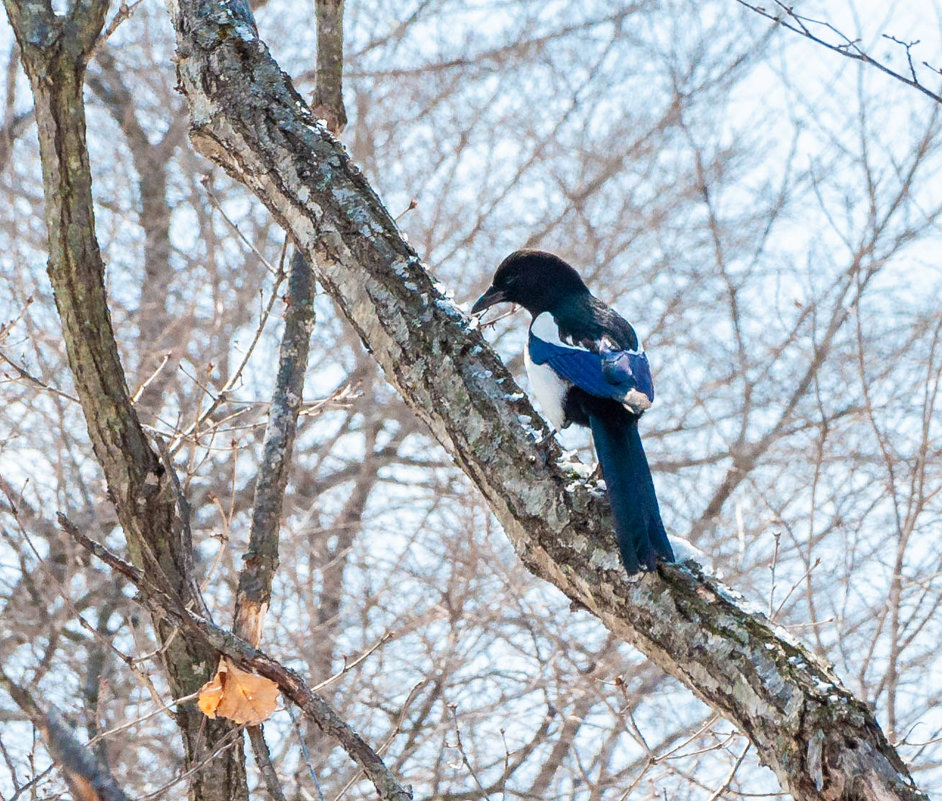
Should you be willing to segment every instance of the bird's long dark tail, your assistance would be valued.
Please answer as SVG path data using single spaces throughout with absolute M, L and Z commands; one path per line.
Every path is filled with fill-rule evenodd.
M 673 562 L 674 556 L 662 522 L 651 474 L 638 431 L 637 418 L 626 411 L 624 414 L 589 414 L 589 420 L 596 450 L 612 510 L 618 543 L 624 565 L 630 575 L 641 569 L 654 570 L 656 557 Z

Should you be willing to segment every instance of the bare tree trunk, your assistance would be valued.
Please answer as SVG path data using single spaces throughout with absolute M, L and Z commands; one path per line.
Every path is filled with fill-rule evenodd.
M 253 23 L 220 1 L 170 0 L 177 36 L 180 85 L 191 107 L 193 145 L 253 190 L 288 230 L 304 254 L 317 267 L 319 278 L 406 400 L 486 497 L 525 565 L 591 611 L 618 636 L 630 642 L 741 728 L 787 791 L 799 799 L 924 799 L 867 707 L 844 688 L 829 668 L 758 615 L 745 610 L 739 598 L 694 568 L 677 565 L 629 582 L 616 556 L 607 505 L 533 446 L 533 438 L 545 432 L 539 419 L 496 356 L 425 271 L 372 190 L 338 144 L 320 126 L 256 36 Z
M 138 181 L 138 190 L 141 204 L 138 221 L 144 233 L 143 279 L 137 312 L 138 340 L 146 346 L 131 384 L 143 384 L 160 368 L 163 356 L 173 342 L 173 325 L 167 306 L 167 287 L 171 280 L 171 209 L 167 194 L 169 162 L 174 151 L 185 139 L 179 111 L 169 110 L 170 122 L 167 132 L 155 143 L 151 144 L 147 130 L 138 117 L 133 98 L 109 49 L 105 46 L 97 53 L 98 74 L 88 76 L 87 84 L 104 104 L 125 135 Z M 177 353 L 170 368 L 166 366 L 140 394 L 135 405 L 138 410 L 158 412 L 163 392 L 180 357 Z
M 347 121 L 342 90 L 343 64 L 343 24 L 344 0 L 316 0 L 317 46 L 316 85 L 312 104 L 314 113 L 320 118 L 326 119 L 328 130 L 337 135 L 343 131 Z
M 55 294 L 69 360 L 94 451 L 101 466 L 134 561 L 155 578 L 178 603 L 205 611 L 192 575 L 192 557 L 187 525 L 178 513 L 176 497 L 169 474 L 147 440 L 131 403 L 111 324 L 104 283 L 104 267 L 96 238 L 85 127 L 83 81 L 87 58 L 101 30 L 108 3 L 101 0 L 76 1 L 67 19 L 55 15 L 50 4 L 6 0 L 6 9 L 17 38 L 34 97 L 43 173 L 49 250 L 48 272 Z M 230 801 L 248 797 L 240 736 L 228 722 L 207 720 L 192 704 L 177 709 L 176 719 L 184 738 L 188 767 L 201 766 L 190 779 L 191 797 L 202 801 Z M 173 627 L 157 619 L 157 634 L 167 647 L 162 654 L 174 697 L 192 694 L 207 679 L 215 665 L 215 652 L 201 641 L 175 636 Z

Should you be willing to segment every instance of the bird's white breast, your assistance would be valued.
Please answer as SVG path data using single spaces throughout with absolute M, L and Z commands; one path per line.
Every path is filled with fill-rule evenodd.
M 570 385 L 565 381 L 547 364 L 540 365 L 533 363 L 529 353 L 529 345 L 524 350 L 524 357 L 526 370 L 533 394 L 547 418 L 558 431 L 565 427 L 564 400 Z

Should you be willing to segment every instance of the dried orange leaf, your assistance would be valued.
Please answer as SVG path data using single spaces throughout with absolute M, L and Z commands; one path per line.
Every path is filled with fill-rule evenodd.
M 223 692 L 222 677 L 224 674 L 220 666 L 213 678 L 201 687 L 198 697 L 198 705 L 201 711 L 210 718 L 215 718 L 217 709 L 219 705 Z
M 223 658 L 214 677 L 201 688 L 198 699 L 198 704 L 201 711 L 209 717 L 214 718 L 218 715 L 232 720 L 237 723 L 251 726 L 258 725 L 270 716 L 277 706 L 278 696 L 277 685 L 270 680 L 252 673 L 242 670 Z

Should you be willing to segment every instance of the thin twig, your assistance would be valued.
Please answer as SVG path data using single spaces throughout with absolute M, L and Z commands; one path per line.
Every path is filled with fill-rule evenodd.
M 48 566 L 20 520 L 17 506 L 10 494 L 5 484 L 0 484 L 0 488 L 6 496 L 10 505 L 11 512 L 23 538 L 36 560 L 44 575 L 79 624 L 87 631 L 104 647 L 114 654 L 119 660 L 130 668 L 132 672 L 155 700 L 159 702 L 159 696 L 156 689 L 148 676 L 134 665 L 134 659 L 117 648 L 110 638 L 106 637 L 81 614 L 74 604 L 71 598 L 52 570 Z M 60 516 L 61 520 L 66 520 L 69 526 L 75 527 L 64 516 Z
M 61 397 L 74 403 L 79 403 L 78 398 L 49 385 L 45 383 L 31 374 L 24 368 L 13 361 L 2 351 L 0 351 L 0 359 L 12 368 L 16 372 L 20 379 L 24 380 L 42 390 Z
M 293 707 L 287 706 L 288 713 L 296 732 L 300 746 L 302 756 L 307 767 L 315 787 L 319 801 L 326 801 L 312 762 L 310 754 L 301 728 L 296 714 Z
M 166 791 L 202 769 L 213 760 L 238 743 L 243 731 L 242 727 L 236 727 L 222 739 L 221 744 L 214 752 L 171 781 L 151 793 L 137 797 L 135 801 L 149 801 L 164 795 Z
M 888 39 L 903 45 L 906 50 L 912 77 L 907 77 L 872 57 L 861 48 L 859 39 L 852 39 L 827 21 L 814 19 L 797 13 L 792 7 L 778 0 L 772 0 L 779 9 L 779 13 L 772 13 L 762 6 L 752 4 L 746 0 L 735 0 L 739 4 L 795 33 L 839 54 L 857 61 L 871 65 L 893 78 L 919 91 L 937 102 L 942 103 L 942 95 L 929 89 L 919 81 L 914 69 L 909 48 L 917 42 L 907 44 L 891 36 L 883 35 Z M 839 37 L 842 41 L 836 44 L 823 39 L 812 32 L 810 26 L 818 26 L 827 30 Z M 927 67 L 936 73 L 940 73 L 939 69 L 922 62 Z
M 264 779 L 266 788 L 274 801 L 287 801 L 275 768 L 271 760 L 270 752 L 264 736 L 263 726 L 248 726 L 247 731 L 251 742 L 256 763 Z
M 105 30 L 101 35 L 88 55 L 87 62 L 94 60 L 104 45 L 122 23 L 128 19 L 144 0 L 135 0 L 130 5 L 123 1 L 109 24 Z
M 709 801 L 716 801 L 727 791 L 751 746 L 748 741 L 732 767 L 724 782 L 711 796 Z
M 277 277 L 283 273 L 283 260 L 287 243 L 287 236 L 284 243 L 281 254 L 282 262 L 277 269 L 273 266 L 255 244 L 244 235 L 239 227 L 225 212 L 220 201 L 209 186 L 209 176 L 203 176 L 201 182 L 213 207 L 217 210 L 235 234 L 260 261 L 270 274 Z
M 393 638 L 395 633 L 391 631 L 387 631 L 372 645 L 351 662 L 347 663 L 346 660 L 342 669 L 336 673 L 311 688 L 314 691 L 318 691 L 332 683 L 361 664 L 377 650 L 386 644 Z
M 183 555 L 187 562 L 184 567 L 185 575 L 193 576 L 192 551 L 191 508 L 174 466 L 172 457 L 163 438 L 154 435 L 154 440 L 172 485 L 182 526 L 183 542 Z
M 168 448 L 171 455 L 175 454 L 188 438 L 195 437 L 202 423 L 207 419 L 222 405 L 227 402 L 229 393 L 239 381 L 261 337 L 278 297 L 278 290 L 285 277 L 283 267 L 287 244 L 287 236 L 282 251 L 278 270 L 275 274 L 275 280 L 268 302 L 264 308 L 252 340 L 235 372 L 215 396 L 207 409 L 199 414 L 193 424 L 184 431 L 178 434 L 175 440 Z
M 147 379 L 141 384 L 131 397 L 131 403 L 135 405 L 143 393 L 147 388 L 158 376 L 169 362 L 173 355 L 172 351 L 165 353 L 160 363 Z
M 449 704 L 448 707 L 452 715 L 456 737 L 456 745 L 462 759 L 462 761 L 481 793 L 483 798 L 489 798 L 487 791 L 480 781 L 474 769 L 471 764 L 463 746 L 457 715 L 457 704 Z
M 424 679 L 413 686 L 400 709 L 396 724 L 386 739 L 377 750 L 377 754 L 381 755 L 385 753 L 396 737 L 401 732 L 406 713 L 413 699 L 419 690 L 425 687 L 428 683 L 430 679 Z M 364 776 L 364 771 L 360 770 L 341 788 L 332 801 L 340 801 L 351 787 Z
M 120 724 L 98 734 L 88 741 L 88 745 L 92 745 L 106 738 L 111 737 L 121 732 L 134 727 L 153 717 L 170 710 L 174 707 L 196 699 L 200 693 L 194 693 L 189 695 L 180 697 L 172 700 L 147 713 L 127 722 Z

